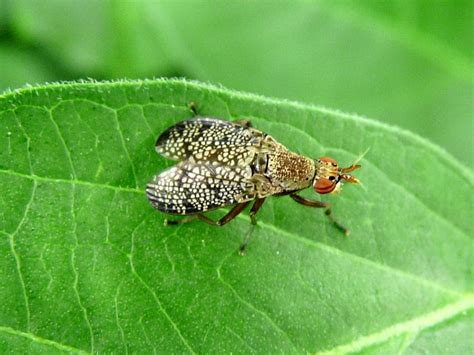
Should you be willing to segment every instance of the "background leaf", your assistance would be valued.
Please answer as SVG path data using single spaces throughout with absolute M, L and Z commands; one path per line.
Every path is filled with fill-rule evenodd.
M 412 134 L 353 115 L 295 103 L 273 100 L 201 84 L 175 80 L 161 81 L 66 84 L 27 89 L 0 97 L 0 241 L 0 351 L 111 352 L 273 352 L 364 351 L 368 353 L 438 351 L 445 349 L 457 354 L 472 349 L 473 305 L 472 284 L 472 173 L 438 148 Z M 154 153 L 154 142 L 158 134 L 173 123 L 191 116 L 186 104 L 194 100 L 201 114 L 229 119 L 245 117 L 295 151 L 308 156 L 332 155 L 346 166 L 368 147 L 372 147 L 358 175 L 365 187 L 347 186 L 341 195 L 327 198 L 334 204 L 334 214 L 353 230 L 347 239 L 331 227 L 323 213 L 297 205 L 288 198 L 272 198 L 263 208 L 246 257 L 238 257 L 237 250 L 249 226 L 248 216 L 243 215 L 221 229 L 195 222 L 175 228 L 163 226 L 164 215 L 153 210 L 144 197 L 144 186 L 155 173 L 173 164 Z
M 472 143 L 473 91 L 473 47 L 472 24 L 473 2 L 468 0 L 442 1 L 413 0 L 377 1 L 280 1 L 277 7 L 272 2 L 156 1 L 94 1 L 52 0 L 44 2 L 30 0 L 0 1 L 6 5 L 5 36 L 0 36 L 0 48 L 5 42 L 27 47 L 54 69 L 46 80 L 52 81 L 86 78 L 106 79 L 129 77 L 179 76 L 220 83 L 228 87 L 281 98 L 309 102 L 358 113 L 406 128 L 444 147 L 472 169 L 474 165 L 474 151 Z M 17 87 L 18 80 L 9 81 L 7 77 L 0 76 L 0 87 Z M 39 77 L 23 78 L 30 83 L 40 82 Z
M 37 83 L 46 81 L 51 78 L 52 72 L 47 63 L 36 57 L 34 52 L 32 52 L 26 49 L 17 48 L 9 45 L 0 46 L 0 61 L 2 64 L 0 67 L 0 76 L 4 82 L 8 83 L 13 87 L 20 87 L 26 83 L 29 82 Z

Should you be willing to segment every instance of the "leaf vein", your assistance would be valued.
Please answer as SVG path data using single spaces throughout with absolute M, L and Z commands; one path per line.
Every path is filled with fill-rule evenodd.
M 28 339 L 36 343 L 50 346 L 62 351 L 80 354 L 90 354 L 83 350 L 75 348 L 71 346 L 62 344 L 49 339 L 43 338 L 36 335 L 30 332 L 24 332 L 5 326 L 0 326 L 0 332 Z
M 0 169 L 0 173 L 19 177 L 24 178 L 35 181 L 39 181 L 51 183 L 59 183 L 74 184 L 92 187 L 95 188 L 103 188 L 110 189 L 115 191 L 124 192 L 130 192 L 138 194 L 144 194 L 144 191 L 138 188 L 131 188 L 112 185 L 100 183 L 91 182 L 82 180 L 45 177 L 33 174 L 31 175 L 21 173 L 11 170 Z
M 396 269 L 388 265 L 378 263 L 369 259 L 364 258 L 355 254 L 349 253 L 328 245 L 308 239 L 295 235 L 281 228 L 266 223 L 259 220 L 258 225 L 274 232 L 273 235 L 280 235 L 319 249 L 326 251 L 332 254 L 352 259 L 360 263 L 406 278 L 408 278 L 426 286 L 451 295 L 459 297 L 463 295 L 463 293 L 449 289 L 430 280 L 422 278 L 418 276 L 399 269 Z M 246 217 L 239 214 L 236 218 L 243 219 Z
M 83 314 L 84 319 L 88 328 L 90 340 L 91 353 L 94 353 L 94 335 L 91 322 L 89 318 L 87 309 L 85 307 L 82 302 L 80 294 L 78 289 L 79 275 L 78 271 L 77 271 L 75 259 L 76 259 L 76 251 L 79 244 L 77 234 L 77 217 L 75 211 L 75 186 L 77 185 L 72 184 L 71 210 L 73 229 L 72 233 L 73 233 L 75 244 L 71 251 L 71 265 L 74 277 L 73 285 L 73 289 L 79 306 Z
M 131 168 L 132 174 L 134 178 L 135 182 L 135 187 L 139 188 L 138 187 L 138 180 L 135 169 L 135 166 L 132 160 L 124 138 L 123 134 L 118 117 L 117 110 L 112 110 L 113 112 L 116 123 L 116 128 L 118 132 L 120 138 L 121 144 L 124 150 L 126 156 Z
M 128 354 L 128 347 L 126 342 L 125 335 L 124 331 L 120 323 L 119 314 L 118 303 L 118 299 L 120 291 L 120 286 L 121 288 L 122 283 L 120 283 L 117 288 L 114 298 L 114 299 L 115 321 L 120 333 L 122 342 L 125 349 L 125 353 Z
M 143 323 L 143 317 L 142 315 L 139 319 L 139 323 L 142 331 L 145 337 L 146 342 L 153 348 L 153 353 L 155 354 L 157 353 L 157 349 L 156 348 L 152 343 L 146 331 L 146 329 Z
M 49 279 L 47 289 L 49 291 L 53 282 L 53 278 L 51 272 L 48 268 L 44 259 L 44 254 L 49 245 L 45 244 L 44 245 L 40 254 L 39 259 L 40 262 L 45 272 L 48 276 Z
M 440 214 L 434 210 L 422 200 L 411 192 L 405 186 L 398 184 L 387 174 L 375 164 L 371 162 L 366 158 L 363 159 L 370 163 L 377 171 L 379 173 L 385 177 L 385 179 L 398 188 L 414 199 L 418 201 L 430 212 L 463 235 L 467 238 L 467 232 L 463 230 L 452 222 L 446 219 L 446 217 Z M 338 151 L 342 152 L 346 154 L 354 154 L 341 148 L 324 146 L 320 143 L 311 135 L 295 126 L 293 126 L 283 122 L 274 122 L 274 124 L 279 125 L 285 126 L 297 131 L 308 139 L 312 141 L 317 145 L 327 150 Z
M 419 316 L 407 321 L 394 324 L 379 331 L 362 337 L 347 344 L 336 346 L 335 348 L 324 351 L 319 354 L 347 353 L 358 352 L 367 347 L 372 345 L 381 343 L 397 336 L 407 333 L 411 333 L 416 334 L 423 330 L 431 327 L 470 309 L 474 308 L 474 296 L 470 295 L 465 295 L 464 298 L 428 313 Z
M 193 354 L 195 354 L 195 352 L 190 345 L 186 339 L 185 339 L 176 323 L 175 323 L 166 310 L 163 306 L 161 301 L 155 291 L 145 281 L 138 273 L 135 268 L 133 260 L 135 246 L 135 233 L 139 228 L 147 219 L 143 219 L 135 228 L 132 232 L 131 246 L 130 254 L 128 256 L 130 266 L 132 273 L 139 281 L 152 296 L 155 301 L 159 307 L 160 310 L 171 325 L 181 340 L 189 351 Z
M 329 308 L 332 313 L 333 314 L 338 316 L 341 321 L 347 324 L 348 324 L 346 318 L 341 312 L 338 307 L 335 307 L 332 302 L 328 302 L 326 298 L 322 297 L 321 292 L 307 281 L 302 275 L 301 272 L 301 262 L 299 259 L 297 262 L 296 274 L 298 279 L 304 288 L 308 290 L 312 293 L 316 295 L 320 301 L 324 302 L 325 305 Z
M 9 235 L 10 248 L 15 260 L 20 284 L 22 289 L 25 306 L 26 311 L 26 315 L 27 331 L 30 331 L 31 312 L 25 283 L 21 269 L 21 262 L 20 257 L 15 247 L 15 237 L 25 222 L 35 196 L 37 184 L 34 181 L 30 199 L 25 207 L 24 213 L 17 227 L 13 233 Z
M 225 329 L 238 339 L 241 343 L 245 346 L 253 353 L 257 353 L 256 349 L 255 349 L 248 344 L 243 338 L 232 329 L 230 327 L 226 326 Z
M 441 214 L 433 209 L 421 199 L 415 195 L 404 186 L 396 183 L 389 175 L 382 170 L 376 165 L 366 158 L 365 161 L 369 162 L 377 171 L 379 173 L 390 183 L 401 190 L 409 196 L 420 203 L 421 205 L 425 207 L 427 211 L 434 215 L 437 219 L 442 220 L 445 224 L 449 226 L 465 237 L 469 239 L 468 234 L 467 236 L 468 231 L 465 231 Z M 345 151 L 341 149 L 337 148 L 329 148 L 336 151 Z
M 59 127 L 59 126 L 54 118 L 53 111 L 51 110 L 46 110 L 48 111 L 48 115 L 55 128 L 56 132 L 63 147 L 70 166 L 71 172 L 73 178 L 76 179 L 77 177 L 72 159 L 72 155 L 70 150 L 66 143 Z
M 216 270 L 217 272 L 217 276 L 218 280 L 230 290 L 236 298 L 238 300 L 243 304 L 258 314 L 260 314 L 263 318 L 267 320 L 271 327 L 279 333 L 284 335 L 290 345 L 294 348 L 296 353 L 297 349 L 295 345 L 286 332 L 278 326 L 274 320 L 265 312 L 259 309 L 249 302 L 240 296 L 236 289 L 229 283 L 224 279 L 221 273 L 221 269 L 225 262 L 234 252 L 233 250 L 231 254 L 227 255 L 222 261 Z
M 96 174 L 96 178 L 98 177 L 102 164 L 102 160 L 99 154 L 98 148 L 100 140 L 99 136 L 97 134 L 92 128 L 88 122 L 83 119 L 75 104 L 75 102 L 72 102 L 72 106 L 74 110 L 75 115 L 79 121 L 83 123 L 87 128 L 88 131 L 93 135 L 95 139 L 94 142 L 94 152 L 96 156 L 99 163 L 98 166 Z
M 13 110 L 13 113 L 18 126 L 22 132 L 25 137 L 26 141 L 26 155 L 28 160 L 29 166 L 30 174 L 33 175 L 32 162 L 30 150 L 30 147 L 31 139 L 22 125 L 20 119 L 18 118 L 16 110 Z

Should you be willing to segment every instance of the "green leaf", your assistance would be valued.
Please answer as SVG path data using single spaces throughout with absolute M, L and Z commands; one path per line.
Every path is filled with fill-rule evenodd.
M 0 351 L 117 352 L 213 353 L 355 351 L 380 352 L 455 350 L 473 349 L 469 339 L 473 325 L 472 264 L 472 173 L 439 148 L 413 134 L 360 117 L 321 108 L 245 94 L 198 83 L 173 80 L 133 82 L 63 84 L 26 89 L 0 97 L 0 347 Z M 272 198 L 263 206 L 246 257 L 239 257 L 237 250 L 250 226 L 246 213 L 222 228 L 196 222 L 174 227 L 163 227 L 164 215 L 152 209 L 144 196 L 144 186 L 154 174 L 173 164 L 154 153 L 154 140 L 165 128 L 192 115 L 186 105 L 193 100 L 201 114 L 226 119 L 246 118 L 293 150 L 311 157 L 330 155 L 346 166 L 370 146 L 358 175 L 364 187 L 346 186 L 342 194 L 323 199 L 332 202 L 335 216 L 353 231 L 347 239 L 332 227 L 322 212 L 295 204 L 289 197 Z

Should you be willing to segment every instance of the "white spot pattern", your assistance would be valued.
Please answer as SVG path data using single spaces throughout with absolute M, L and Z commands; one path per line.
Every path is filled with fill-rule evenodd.
M 261 132 L 232 122 L 209 118 L 196 118 L 183 121 L 171 127 L 160 135 L 156 144 L 156 150 L 162 155 L 167 158 L 175 160 L 184 160 L 189 159 L 195 162 L 209 162 L 218 163 L 219 165 L 242 166 L 250 164 L 255 156 L 255 148 L 260 145 L 262 138 Z
M 208 210 L 241 202 L 240 196 L 251 194 L 255 187 L 249 180 L 253 174 L 250 166 L 241 167 L 237 166 L 215 165 L 195 163 L 190 160 L 186 160 L 168 169 L 156 176 L 148 185 L 146 190 L 148 198 L 154 207 L 164 212 L 174 214 L 189 214 L 203 212 Z

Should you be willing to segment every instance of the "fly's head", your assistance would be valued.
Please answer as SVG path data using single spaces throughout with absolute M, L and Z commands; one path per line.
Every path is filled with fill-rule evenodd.
M 359 180 L 355 177 L 348 174 L 362 166 L 355 163 L 346 168 L 339 168 L 338 163 L 333 159 L 329 157 L 320 157 L 316 162 L 316 173 L 313 182 L 313 187 L 316 192 L 320 194 L 325 194 L 338 192 L 341 190 L 342 182 L 345 181 L 351 183 L 359 183 Z

